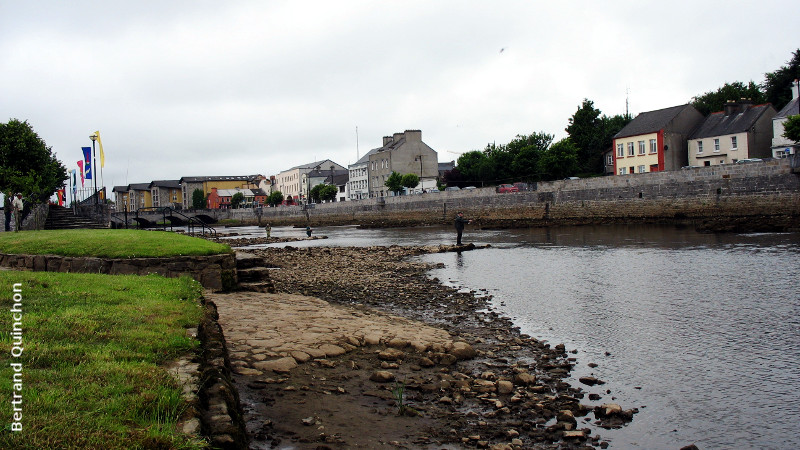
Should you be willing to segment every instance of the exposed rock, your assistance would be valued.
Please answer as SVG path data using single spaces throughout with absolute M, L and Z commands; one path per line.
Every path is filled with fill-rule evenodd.
M 388 348 L 383 350 L 378 353 L 378 358 L 385 361 L 395 361 L 403 359 L 405 355 L 404 351 L 394 348 Z
M 279 359 L 274 360 L 262 361 L 254 363 L 253 362 L 253 366 L 264 371 L 272 371 L 278 373 L 287 373 L 298 365 L 296 361 L 293 357 L 284 357 Z
M 605 382 L 596 378 L 592 376 L 584 376 L 579 378 L 580 382 L 589 386 L 592 386 L 600 384 L 600 385 L 605 384 Z
M 471 345 L 465 342 L 459 342 L 453 342 L 453 348 L 448 352 L 460 360 L 472 359 L 478 354 Z
M 394 381 L 395 377 L 394 374 L 388 371 L 376 371 L 370 376 L 370 380 L 375 382 L 384 383 Z
M 513 392 L 514 388 L 513 383 L 509 381 L 505 380 L 500 380 L 496 382 L 497 386 L 497 392 L 500 394 L 509 394 Z

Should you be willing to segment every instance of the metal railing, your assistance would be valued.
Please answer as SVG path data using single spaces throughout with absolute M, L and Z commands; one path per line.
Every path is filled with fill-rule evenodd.
M 173 231 L 173 217 L 176 217 L 187 223 L 188 234 L 195 234 L 198 227 L 200 234 L 205 236 L 206 234 L 217 235 L 217 230 L 196 217 L 187 215 L 180 212 L 171 207 L 143 207 L 132 213 L 128 213 L 127 211 L 115 213 L 111 215 L 112 220 L 121 221 L 126 229 L 128 226 L 128 217 L 131 216 L 133 220 L 137 222 L 137 226 L 141 227 L 144 224 L 152 223 L 145 218 L 139 216 L 146 214 L 160 214 L 162 219 L 159 225 L 165 232 L 168 226 L 170 231 Z

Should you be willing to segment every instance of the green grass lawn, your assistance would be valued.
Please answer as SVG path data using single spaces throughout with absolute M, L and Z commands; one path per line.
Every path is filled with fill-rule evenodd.
M 184 255 L 208 255 L 232 252 L 229 246 L 194 237 L 171 232 L 138 230 L 80 230 L 50 230 L 24 231 L 17 233 L 0 233 L 0 253 L 23 254 L 48 254 L 73 257 L 88 256 L 115 258 L 153 257 L 166 257 Z
M 187 405 L 181 397 L 181 387 L 161 365 L 197 348 L 198 342 L 187 335 L 186 327 L 196 327 L 202 315 L 199 299 L 201 286 L 189 278 L 171 279 L 155 276 L 146 277 L 11 271 L 0 271 L 0 296 L 3 300 L 0 328 L 0 424 L 0 448 L 32 449 L 55 448 L 93 448 L 116 449 L 145 448 L 199 448 L 201 444 L 192 441 L 175 430 L 176 421 Z M 23 353 L 18 358 L 12 355 L 12 291 L 14 283 L 21 283 L 22 297 Z M 22 431 L 11 432 L 12 415 L 13 369 L 10 363 L 22 363 Z

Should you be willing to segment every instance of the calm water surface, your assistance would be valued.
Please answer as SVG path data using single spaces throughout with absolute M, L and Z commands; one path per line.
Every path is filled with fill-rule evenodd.
M 631 424 L 619 430 L 602 430 L 598 432 L 616 448 L 677 448 L 694 443 L 702 449 L 717 448 L 800 449 L 800 278 L 800 233 L 702 235 L 690 229 L 650 226 L 610 226 L 523 230 L 484 231 L 466 230 L 465 242 L 490 243 L 493 248 L 471 252 L 427 255 L 421 259 L 446 265 L 430 273 L 444 282 L 493 295 L 493 309 L 513 319 L 523 332 L 552 343 L 565 343 L 568 350 L 578 350 L 573 380 L 588 373 L 606 381 L 606 385 L 581 388 L 604 395 L 601 402 L 618 402 L 625 408 L 638 407 L 640 411 Z M 330 227 L 314 230 L 330 239 L 289 243 L 294 246 L 424 245 L 453 242 L 455 232 L 448 227 L 383 230 L 361 230 L 351 227 Z M 303 235 L 302 229 L 273 228 L 274 236 Z M 589 362 L 600 365 L 591 370 Z

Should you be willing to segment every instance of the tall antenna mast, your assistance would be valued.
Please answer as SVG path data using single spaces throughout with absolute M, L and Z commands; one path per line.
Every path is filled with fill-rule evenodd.
M 626 114 L 625 112 L 626 118 L 629 117 L 629 89 L 626 85 Z
M 357 161 L 360 159 L 359 154 L 358 129 L 357 125 L 355 128 L 357 143 Z

